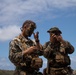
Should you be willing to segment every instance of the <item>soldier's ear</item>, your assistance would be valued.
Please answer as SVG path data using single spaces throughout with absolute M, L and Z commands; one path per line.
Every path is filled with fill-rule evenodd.
M 20 28 L 21 31 L 23 31 L 23 29 L 27 28 L 26 24 L 25 26 Z

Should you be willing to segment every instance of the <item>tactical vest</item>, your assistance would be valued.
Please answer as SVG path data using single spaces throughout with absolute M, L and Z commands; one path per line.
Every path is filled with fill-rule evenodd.
M 59 67 L 61 66 L 63 67 L 68 65 L 70 65 L 70 59 L 67 53 L 66 53 L 66 49 L 63 44 L 61 43 L 59 47 L 58 46 L 54 47 L 54 45 L 52 46 L 50 42 L 48 43 L 48 45 L 47 45 L 47 49 L 49 52 L 48 52 L 47 57 L 48 57 L 48 61 L 49 63 L 48 63 L 50 67 Z M 48 49 L 49 49 L 49 50 Z

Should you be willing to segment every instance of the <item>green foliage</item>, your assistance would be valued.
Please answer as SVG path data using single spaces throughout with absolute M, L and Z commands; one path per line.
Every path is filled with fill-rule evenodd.
M 10 70 L 0 70 L 0 75 L 13 75 L 14 71 Z
M 0 70 L 0 75 L 13 75 L 14 71 L 12 70 Z M 74 70 L 74 74 L 72 75 L 76 75 L 76 70 Z

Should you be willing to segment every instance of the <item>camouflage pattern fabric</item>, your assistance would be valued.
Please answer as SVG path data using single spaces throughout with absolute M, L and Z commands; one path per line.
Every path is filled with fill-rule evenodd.
M 62 68 L 50 68 L 50 74 L 49 75 L 72 75 L 72 69 L 71 71 L 70 67 L 66 67 Z M 47 71 L 46 70 L 46 72 L 47 72 Z M 48 75 L 48 72 L 47 74 Z
M 9 48 L 9 58 L 11 62 L 16 66 L 15 74 L 14 75 L 33 75 L 32 73 L 33 73 L 33 71 L 35 71 L 36 70 L 30 67 L 30 62 L 28 61 L 28 63 L 26 61 L 27 56 L 30 59 L 34 58 L 34 57 L 38 57 L 38 55 L 35 56 L 35 55 L 28 55 L 28 54 L 26 56 L 23 56 L 22 51 L 25 50 L 28 48 L 32 46 L 35 46 L 35 43 L 32 40 L 29 39 L 27 39 L 21 35 L 20 35 L 18 37 L 15 38 L 10 42 L 10 44 L 9 44 L 10 46 L 9 46 L 10 48 Z M 26 68 L 27 64 L 29 65 L 29 69 L 28 68 Z M 33 70 L 31 73 L 27 71 Z M 22 67 L 25 67 L 23 70 Z M 29 70 L 29 69 L 31 69 Z M 26 68 L 26 69 L 25 69 Z M 25 70 L 24 69 L 25 69 Z
M 73 53 L 72 50 L 73 49 L 74 49 L 72 45 L 67 41 L 66 42 L 66 47 L 61 43 L 58 42 L 58 43 L 51 44 L 50 40 L 49 42 L 45 43 L 44 47 L 43 45 L 44 53 L 44 57 L 47 58 L 48 62 L 47 67 L 48 71 L 47 69 L 47 75 L 67 75 L 71 75 L 72 71 L 71 73 L 71 68 L 68 68 L 68 65 L 69 67 L 71 63 L 70 59 L 71 58 L 67 55 Z M 53 68 L 55 69 L 52 69 Z M 60 68 L 62 69 L 59 69 Z M 49 73 L 51 74 L 48 74 Z M 70 73 L 71 74 L 69 74 L 69 73 Z

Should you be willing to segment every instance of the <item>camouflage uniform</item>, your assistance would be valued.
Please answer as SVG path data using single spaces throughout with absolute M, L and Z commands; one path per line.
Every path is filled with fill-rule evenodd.
M 35 46 L 35 44 L 32 40 L 28 39 L 27 40 L 24 36 L 20 35 L 19 36 L 15 38 L 15 39 L 10 42 L 10 46 L 9 57 L 10 61 L 16 66 L 16 69 L 14 75 L 36 75 L 35 72 L 36 74 L 39 70 L 39 67 L 33 67 L 33 65 L 31 65 L 31 63 L 32 59 L 39 58 L 38 55 L 30 54 L 29 56 L 28 54 L 25 56 L 23 56 L 22 51 L 32 46 Z M 40 68 L 42 66 L 41 64 Z
M 44 52 L 44 57 L 47 58 L 48 62 L 47 63 L 47 68 L 43 70 L 45 71 L 44 75 L 72 75 L 72 70 L 70 66 L 71 63 L 70 58 L 68 55 L 68 54 L 72 54 L 74 50 L 74 47 L 67 41 L 65 41 L 66 45 L 66 47 L 63 45 L 64 44 L 59 42 L 55 43 L 51 43 L 51 41 L 46 42 L 43 46 Z M 57 27 L 56 29 L 58 30 Z M 61 34 L 61 31 L 60 32 Z

